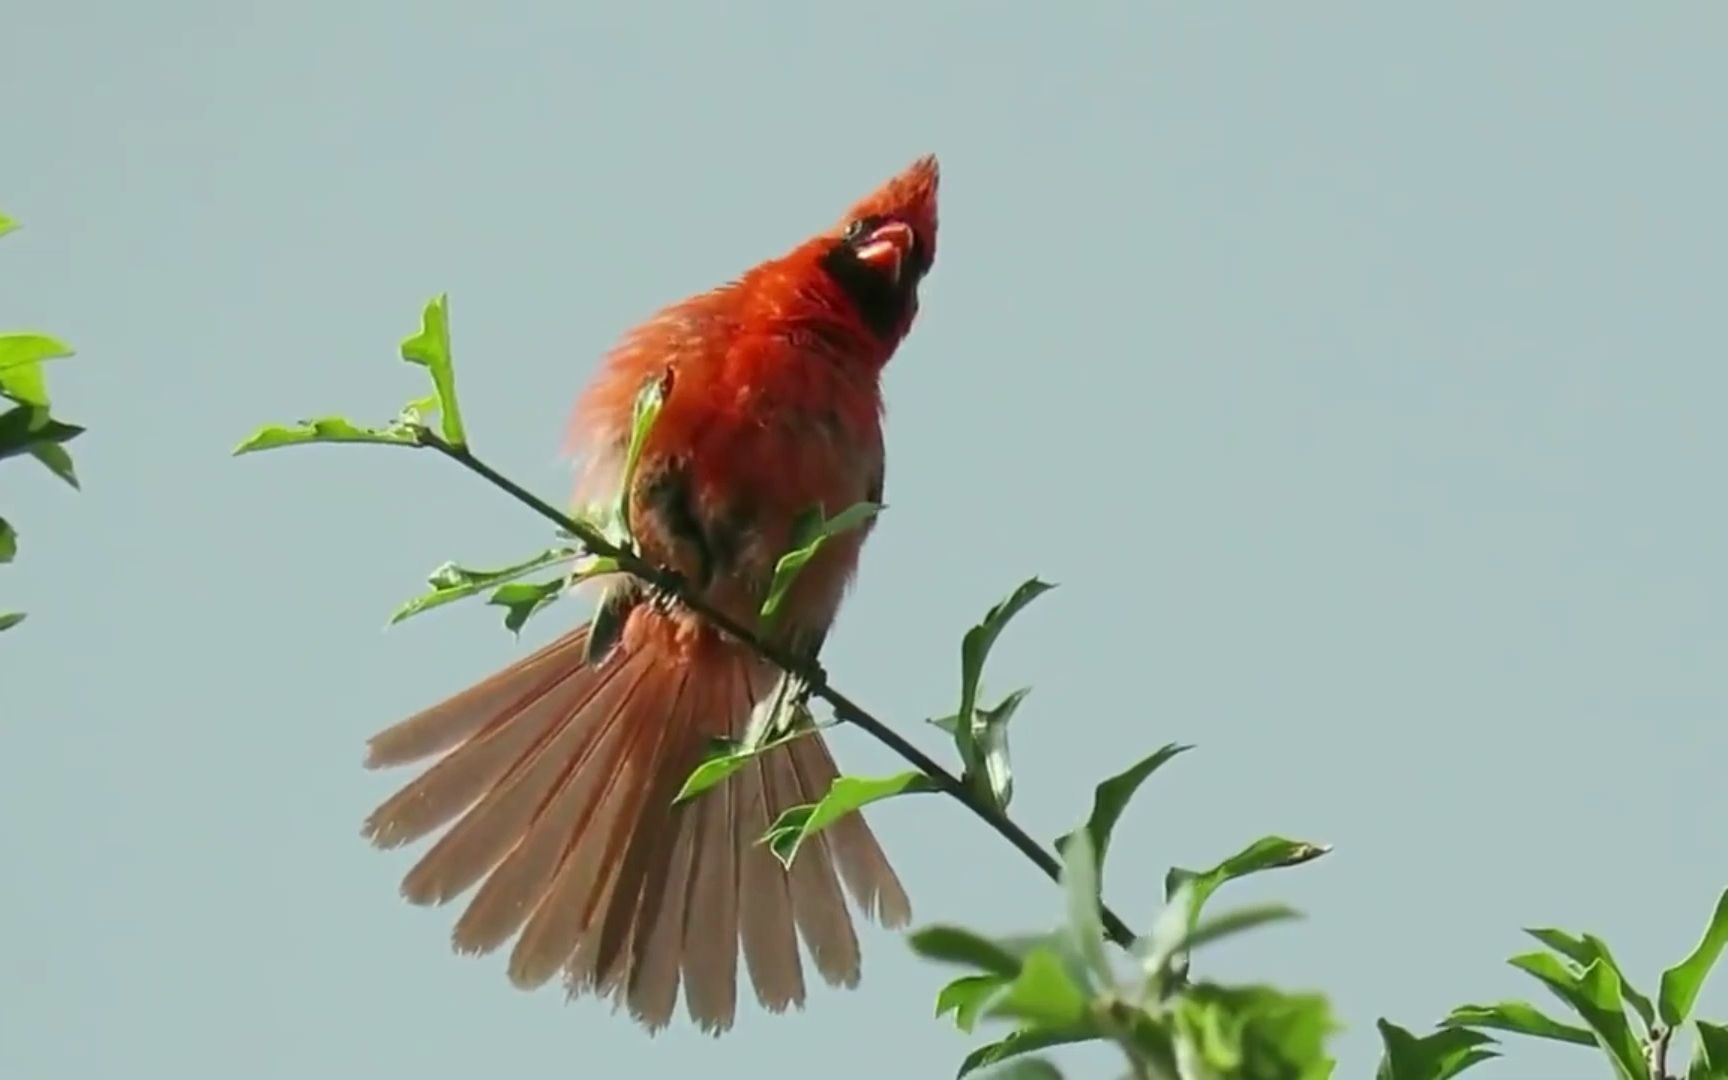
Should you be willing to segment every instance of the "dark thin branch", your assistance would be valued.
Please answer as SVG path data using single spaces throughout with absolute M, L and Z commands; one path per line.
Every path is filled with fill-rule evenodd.
M 1034 863 L 1052 882 L 1060 882 L 1061 865 L 1053 855 L 996 807 L 980 799 L 966 783 L 830 684 L 820 665 L 766 639 L 692 593 L 679 575 L 605 539 L 597 530 L 566 515 L 492 468 L 466 448 L 451 444 L 428 429 L 417 429 L 418 444 L 435 450 L 483 478 L 580 540 L 593 555 L 614 560 L 621 570 L 635 576 L 670 596 L 720 630 L 803 682 L 812 695 L 828 703 L 839 720 L 857 726 L 930 778 L 942 791 L 963 804 Z M 1107 935 L 1117 945 L 1127 950 L 1136 938 L 1132 930 L 1101 901 L 1101 915 Z

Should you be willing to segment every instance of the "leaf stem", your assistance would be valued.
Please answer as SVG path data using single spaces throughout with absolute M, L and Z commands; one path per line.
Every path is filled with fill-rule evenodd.
M 425 427 L 416 428 L 417 444 L 437 451 L 476 474 L 580 540 L 594 555 L 615 560 L 620 569 L 649 583 L 776 666 L 800 679 L 814 696 L 828 703 L 839 720 L 860 728 L 931 779 L 941 791 L 960 802 L 1026 856 L 1053 882 L 1060 882 L 1061 865 L 1054 856 L 1000 810 L 980 799 L 962 780 L 829 683 L 820 665 L 764 638 L 692 593 L 680 576 L 607 539 L 596 530 L 564 514 L 475 456 L 466 446 L 455 446 Z M 1101 904 L 1101 915 L 1107 936 L 1124 950 L 1132 946 L 1136 934 L 1106 905 Z

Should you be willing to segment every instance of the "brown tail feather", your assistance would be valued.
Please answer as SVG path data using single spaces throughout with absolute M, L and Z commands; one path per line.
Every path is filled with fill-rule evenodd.
M 681 985 L 690 1017 L 705 1030 L 723 1033 L 735 1020 L 740 947 L 758 1000 L 772 1012 L 802 1005 L 806 994 L 797 941 L 801 936 L 825 982 L 850 987 L 859 979 L 860 951 L 844 896 L 888 926 L 905 925 L 910 913 L 904 892 L 862 817 L 850 815 L 807 844 L 788 874 L 757 841 L 781 809 L 821 797 L 836 771 L 818 736 L 763 757 L 693 803 L 673 807 L 671 799 L 713 735 L 741 736 L 753 705 L 772 683 L 772 672 L 741 651 L 704 638 L 678 640 L 669 621 L 642 610 L 603 666 L 586 667 L 586 628 L 578 629 L 457 696 L 373 737 L 367 765 L 394 765 L 445 754 L 369 816 L 364 832 L 379 847 L 394 847 L 450 824 L 404 879 L 403 893 L 417 903 L 443 903 L 481 883 L 453 930 L 453 945 L 462 952 L 489 953 L 515 937 L 508 972 L 517 986 L 535 987 L 562 971 L 571 993 L 610 995 L 651 1031 L 669 1024 Z

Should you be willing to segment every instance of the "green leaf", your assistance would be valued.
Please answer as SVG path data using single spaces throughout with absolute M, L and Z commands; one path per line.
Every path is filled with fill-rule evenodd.
M 957 1078 L 963 1078 L 980 1068 L 1054 1046 L 1096 1039 L 1101 1035 L 1095 1024 L 1088 1021 L 1068 1028 L 1039 1028 L 1017 1031 L 1002 1040 L 978 1048 L 965 1058 L 957 1074 Z
M 27 452 L 33 453 L 38 446 L 67 442 L 83 433 L 84 428 L 64 423 L 51 417 L 47 410 L 31 406 L 19 405 L 0 415 L 0 459 Z
M 936 790 L 934 784 L 921 772 L 910 771 L 880 779 L 848 776 L 838 777 L 824 796 L 817 803 L 794 806 L 782 812 L 759 842 L 767 845 L 783 866 L 790 868 L 800 844 L 842 817 L 869 804 L 898 795 Z
M 1661 978 L 1658 997 L 1662 1021 L 1673 1028 L 1686 1020 L 1707 977 L 1728 942 L 1728 889 L 1720 897 L 1710 922 L 1699 944 L 1687 958 L 1664 972 Z
M 72 356 L 70 348 L 56 339 L 40 334 L 0 334 L 0 393 L 18 402 L 46 409 L 50 403 L 42 367 L 44 361 Z
M 1176 756 L 1193 747 L 1171 743 L 1162 747 L 1126 770 L 1098 784 L 1095 790 L 1092 812 L 1083 828 L 1090 837 L 1102 880 L 1104 863 L 1113 830 L 1137 789 L 1161 766 Z M 1070 834 L 1056 840 L 1057 850 L 1063 850 L 1074 834 Z
M 16 626 L 26 618 L 26 614 L 21 612 L 6 612 L 0 614 L 0 632 Z
M 617 496 L 617 502 L 612 511 L 612 519 L 620 524 L 624 535 L 619 539 L 634 548 L 634 534 L 630 519 L 630 501 L 640 460 L 650 434 L 673 384 L 673 369 L 668 365 L 658 377 L 647 380 L 639 390 L 633 404 L 631 430 L 622 477 Z
M 1550 953 L 1529 953 L 1511 958 L 1509 964 L 1534 976 L 1581 1017 L 1596 1037 L 1596 1041 L 1609 1056 L 1622 1080 L 1648 1080 L 1648 1070 L 1641 1043 L 1634 1034 L 1626 1017 L 1618 979 L 1613 970 L 1600 960 L 1594 960 L 1580 975 Z
M 1590 1046 L 1597 1045 L 1595 1036 L 1588 1030 L 1554 1020 L 1530 1004 L 1520 1001 L 1507 1001 L 1489 1005 L 1465 1005 L 1455 1008 L 1440 1024 L 1444 1027 L 1488 1028 L 1508 1031 L 1529 1036 Z
M 487 601 L 489 605 L 503 606 L 507 609 L 504 619 L 505 627 L 513 633 L 518 633 L 529 618 L 561 597 L 567 589 L 567 579 L 560 578 L 542 582 L 516 582 L 500 586 Z
M 1082 1022 L 1086 1018 L 1087 997 L 1073 980 L 1059 955 L 1051 948 L 1041 947 L 1033 950 L 1027 955 L 1018 974 L 1008 983 L 1002 994 L 990 1004 L 986 1015 L 1019 1019 L 1041 1028 L 1070 1026 Z
M 1067 934 L 1075 952 L 1099 985 L 1111 985 L 1114 977 L 1106 954 L 1097 869 L 1089 838 L 1084 834 L 1079 834 L 1074 843 L 1069 844 L 1063 852 L 1063 869 L 1061 877 L 1067 904 Z
M 15 557 L 17 549 L 17 532 L 4 518 L 0 518 L 0 563 L 12 562 Z
M 1197 891 L 1194 880 L 1181 882 L 1147 933 L 1135 942 L 1132 951 L 1139 960 L 1149 989 L 1160 993 L 1170 982 L 1184 957 L 1198 947 L 1259 926 L 1302 917 L 1294 909 L 1278 904 L 1252 905 L 1205 920 L 1200 918 L 1204 896 Z
M 0 237 L 14 230 L 18 227 L 16 222 L 0 212 Z
M 413 616 L 442 605 L 471 596 L 548 567 L 576 559 L 581 553 L 569 548 L 555 548 L 546 550 L 522 562 L 498 569 L 481 570 L 466 568 L 448 562 L 435 569 L 427 578 L 431 591 L 404 603 L 390 616 L 389 625 L 393 625 Z M 510 605 L 495 596 L 492 602 Z
M 1035 599 L 1056 586 L 1034 578 L 1023 583 L 1008 597 L 990 609 L 983 620 L 967 631 L 962 644 L 962 685 L 954 732 L 958 751 L 968 776 L 975 779 L 982 764 L 977 751 L 978 726 L 975 714 L 981 676 L 986 659 L 999 635 L 1013 617 Z
M 408 446 L 419 445 L 413 426 L 397 423 L 384 428 L 364 428 L 342 417 L 325 417 L 302 421 L 293 425 L 265 425 L 241 442 L 233 451 L 234 455 L 309 443 L 369 443 Z
M 1623 996 L 1639 1015 L 1647 1030 L 1656 1023 L 1654 1009 L 1649 999 L 1630 985 L 1620 967 L 1614 959 L 1606 943 L 1594 935 L 1575 936 L 1565 931 L 1553 928 L 1526 928 L 1525 932 L 1576 963 L 1578 972 L 1600 958 L 1620 979 Z
M 1022 955 L 1009 943 L 990 939 L 963 927 L 939 924 L 915 931 L 908 935 L 908 942 L 914 951 L 926 959 L 972 967 L 1004 979 L 1011 979 L 1019 974 L 1022 964 Z
M 970 1032 L 984 1009 L 1009 981 L 1001 975 L 985 974 L 962 976 L 952 981 L 939 992 L 936 1004 L 935 1016 L 939 1018 L 951 1011 L 955 1014 L 955 1024 L 961 1031 Z
M 1199 947 L 1248 930 L 1273 923 L 1301 919 L 1301 913 L 1283 904 L 1261 904 L 1241 908 L 1201 920 L 1179 941 L 1178 952 L 1190 952 Z
M 1324 1051 L 1327 1037 L 1338 1029 L 1325 996 L 1317 994 L 1287 994 L 1265 986 L 1234 987 L 1198 984 L 1186 988 L 1173 1002 L 1172 1013 L 1184 1057 L 1202 1067 L 1199 1076 L 1214 1078 L 1321 1080 L 1330 1075 L 1333 1064 Z
M 1728 1027 L 1695 1020 L 1694 1051 L 1685 1080 L 1728 1080 Z
M 56 476 L 76 490 L 80 487 L 71 456 L 62 444 L 54 442 L 38 442 L 30 448 L 30 453 Z
M 1409 1031 L 1381 1018 L 1377 1023 L 1385 1049 L 1376 1080 L 1448 1080 L 1475 1065 L 1499 1055 L 1484 1047 L 1496 1041 L 1484 1034 L 1463 1028 L 1448 1028 L 1419 1039 Z
M 1166 877 L 1166 893 L 1170 896 L 1181 883 L 1191 882 L 1195 893 L 1194 908 L 1196 914 L 1216 890 L 1226 882 L 1255 873 L 1302 864 L 1320 857 L 1331 851 L 1330 845 L 1290 840 L 1276 835 L 1262 838 L 1203 873 L 1173 867 Z
M 788 743 L 818 731 L 825 725 L 811 725 L 800 728 L 753 748 L 741 742 L 725 739 L 716 739 L 709 752 L 689 775 L 673 801 L 677 804 L 693 799 L 718 785 L 761 755 L 777 749 Z
M 874 518 L 883 508 L 880 504 L 859 501 L 832 518 L 825 518 L 820 507 L 809 507 L 794 520 L 791 547 L 777 561 L 767 593 L 760 609 L 760 617 L 765 628 L 771 628 L 777 619 L 785 599 L 803 569 L 830 539 L 862 526 Z
M 439 410 L 444 441 L 456 447 L 466 446 L 466 439 L 456 394 L 449 333 L 447 294 L 441 294 L 427 303 L 423 311 L 421 330 L 401 343 L 401 355 L 404 360 L 427 368 L 433 382 Z

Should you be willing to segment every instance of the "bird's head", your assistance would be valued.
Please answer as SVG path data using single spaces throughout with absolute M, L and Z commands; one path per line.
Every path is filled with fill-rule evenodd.
M 823 237 L 822 267 L 852 301 L 866 324 L 879 334 L 896 339 L 904 335 L 917 311 L 917 286 L 933 265 L 936 250 L 939 171 L 935 156 L 924 156 L 853 205 L 837 226 Z

